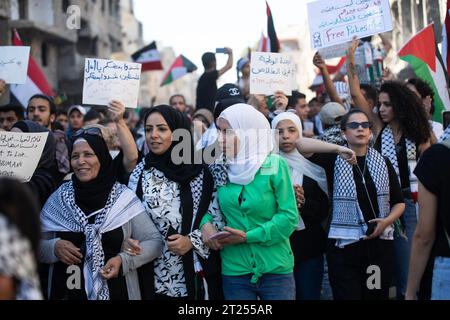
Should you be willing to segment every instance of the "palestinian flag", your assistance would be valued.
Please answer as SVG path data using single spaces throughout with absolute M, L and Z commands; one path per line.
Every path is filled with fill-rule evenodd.
M 31 97 L 36 94 L 43 94 L 49 96 L 53 96 L 55 95 L 53 90 L 47 81 L 45 75 L 34 60 L 30 54 L 27 74 L 28 76 L 25 84 L 11 84 L 9 89 L 19 103 L 26 108 L 28 106 L 28 102 Z M 14 46 L 24 46 L 24 45 L 16 29 L 13 33 L 13 38 L 12 42 Z
M 267 1 L 266 2 L 266 8 L 268 20 L 268 41 L 269 49 L 271 49 L 267 51 L 278 53 L 280 49 L 280 44 L 275 30 L 274 23 L 271 11 Z
M 142 64 L 142 72 L 146 71 L 157 70 L 163 70 L 159 53 L 157 49 L 156 43 L 154 40 L 151 44 L 143 48 L 132 55 L 132 58 L 134 62 Z
M 168 84 L 186 75 L 187 74 L 197 70 L 197 68 L 192 62 L 182 55 L 181 55 L 176 58 L 176 59 L 164 77 L 161 86 L 167 85 Z
M 435 41 L 435 36 L 432 23 L 414 35 L 398 52 L 399 57 L 411 65 L 417 77 L 428 83 L 433 90 L 434 94 L 434 98 L 435 112 L 432 119 L 438 122 L 442 122 L 441 112 L 445 110 L 450 110 L 450 101 L 447 89 L 448 77 L 446 70 Z

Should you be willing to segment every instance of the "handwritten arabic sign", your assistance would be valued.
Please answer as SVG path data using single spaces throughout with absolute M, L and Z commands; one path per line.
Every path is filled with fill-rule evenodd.
M 286 95 L 290 95 L 295 86 L 296 72 L 296 66 L 291 56 L 287 54 L 264 52 L 252 52 L 250 70 L 250 94 L 257 94 L 272 95 L 278 90 L 283 91 Z
M 138 100 L 142 64 L 110 60 L 96 59 L 86 59 L 85 63 L 83 95 L 83 104 L 100 105 L 108 105 L 114 99 L 121 101 L 128 108 L 136 108 Z
M 27 133 L 5 132 L 0 132 L 0 176 L 5 176 L 18 178 L 23 182 L 29 182 L 36 169 L 40 159 L 47 139 L 48 133 Z
M 0 79 L 4 79 L 6 83 L 13 84 L 25 84 L 27 78 L 27 74 L 30 51 L 30 47 L 20 46 L 2 46 L 0 49 Z
M 323 48 L 350 41 L 356 36 L 360 38 L 383 32 L 392 30 L 392 21 L 390 11 L 389 0 L 336 0 L 332 1 L 324 0 L 317 1 L 308 3 L 308 11 L 312 48 L 317 49 Z

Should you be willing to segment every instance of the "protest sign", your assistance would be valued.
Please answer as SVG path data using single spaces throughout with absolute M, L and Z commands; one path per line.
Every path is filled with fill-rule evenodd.
M 119 100 L 128 108 L 137 108 L 142 64 L 136 63 L 99 59 L 86 59 L 84 73 L 83 100 L 83 104 L 98 105 L 107 105 L 113 100 Z
M 335 0 L 331 2 L 328 0 L 321 0 L 307 3 L 308 10 L 309 24 L 312 48 L 316 50 L 351 41 L 353 37 L 361 38 L 380 33 L 392 30 L 392 20 L 390 11 L 389 0 Z
M 252 52 L 250 70 L 250 94 L 257 94 L 272 95 L 277 91 L 283 91 L 285 95 L 290 95 L 295 88 L 296 84 L 296 74 L 297 72 L 295 64 L 290 54 L 286 54 L 265 52 Z
M 0 132 L 0 176 L 14 177 L 24 182 L 29 182 L 36 169 L 42 154 L 48 135 L 48 133 L 28 133 L 6 132 Z
M 30 47 L 22 46 L 0 46 L 0 79 L 2 79 L 8 84 L 25 84 L 27 77 L 28 66 L 30 51 Z

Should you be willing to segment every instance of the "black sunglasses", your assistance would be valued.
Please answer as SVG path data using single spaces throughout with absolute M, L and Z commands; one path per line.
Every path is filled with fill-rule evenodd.
M 99 136 L 103 138 L 102 132 L 100 128 L 93 127 L 93 128 L 84 129 L 80 129 L 75 132 L 72 136 L 72 140 L 74 141 L 74 140 L 82 135 L 90 135 Z
M 351 122 L 346 124 L 346 128 L 351 129 L 357 129 L 361 126 L 363 129 L 367 129 L 372 127 L 372 124 L 369 122 L 360 122 L 362 123 L 356 122 Z

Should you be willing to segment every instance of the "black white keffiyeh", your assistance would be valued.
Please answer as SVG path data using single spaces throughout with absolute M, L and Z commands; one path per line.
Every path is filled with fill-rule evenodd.
M 109 290 L 106 280 L 102 278 L 100 272 L 104 265 L 105 258 L 101 240 L 102 234 L 116 229 L 123 225 L 136 216 L 146 211 L 145 210 L 137 197 L 125 186 L 118 183 L 114 184 L 109 197 L 104 208 L 99 211 L 96 215 L 94 224 L 88 224 L 89 217 L 75 204 L 73 183 L 71 181 L 62 185 L 50 198 L 47 202 L 41 213 L 42 232 L 79 232 L 84 233 L 86 240 L 86 254 L 83 269 L 86 293 L 89 300 L 109 300 Z
M 450 124 L 445 130 L 441 137 L 440 138 L 438 142 L 442 142 L 450 138 Z
M 358 203 L 357 193 L 352 166 L 340 157 L 335 161 L 334 175 L 333 206 L 332 219 L 328 238 L 336 239 L 336 246 L 341 247 L 358 241 L 364 237 L 368 228 Z M 385 160 L 376 150 L 369 148 L 366 156 L 367 165 L 370 175 L 374 182 L 377 192 L 377 200 L 379 209 L 378 218 L 384 218 L 388 216 L 390 212 L 389 193 L 389 178 L 387 166 Z M 392 228 L 387 228 L 380 238 L 385 239 L 392 239 Z
M 399 166 L 398 162 L 397 157 L 393 132 L 389 125 L 383 128 L 381 140 L 382 138 L 381 154 L 389 159 L 392 164 L 399 179 L 400 184 L 401 186 Z M 412 194 L 417 194 L 418 190 L 418 181 L 416 175 L 414 174 L 414 170 L 417 164 L 417 155 L 416 144 L 412 141 L 408 139 L 405 139 L 406 143 L 406 148 L 408 165 L 410 186 L 410 190 Z
M 15 225 L 11 224 L 6 217 L 0 214 L 0 276 L 6 276 L 17 280 L 16 293 L 16 300 L 42 300 L 42 293 L 41 293 L 35 258 L 32 249 L 30 241 L 22 235 Z

